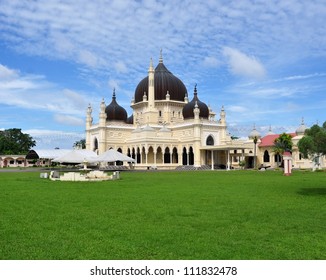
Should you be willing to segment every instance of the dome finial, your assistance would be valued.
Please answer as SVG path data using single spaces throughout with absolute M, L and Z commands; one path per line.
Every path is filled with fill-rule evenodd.
M 196 82 L 194 89 L 194 95 L 197 95 L 197 84 Z
M 302 120 L 301 125 L 304 125 L 304 117 L 302 117 Z
M 116 99 L 115 88 L 114 86 L 113 92 L 112 99 Z
M 161 47 L 160 52 L 160 54 L 159 63 L 163 63 L 162 49 Z

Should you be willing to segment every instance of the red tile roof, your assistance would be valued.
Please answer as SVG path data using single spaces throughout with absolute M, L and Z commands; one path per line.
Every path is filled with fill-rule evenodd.
M 267 135 L 261 138 L 261 144 L 260 142 L 259 147 L 267 147 L 274 146 L 274 140 L 278 138 L 281 135 L 279 134 L 274 134 L 270 135 Z M 287 133 L 290 134 L 292 138 L 296 136 L 296 133 Z

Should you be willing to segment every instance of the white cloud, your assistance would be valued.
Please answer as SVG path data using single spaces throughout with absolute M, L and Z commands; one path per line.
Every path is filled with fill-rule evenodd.
M 99 58 L 93 53 L 87 50 L 81 50 L 79 53 L 79 61 L 84 64 L 91 68 L 95 68 L 99 66 Z
M 36 147 L 33 147 L 33 149 L 53 149 L 57 147 L 64 149 L 72 149 L 75 142 L 81 139 L 85 139 L 85 134 L 81 132 L 69 132 L 58 130 L 35 129 L 28 129 L 21 132 L 26 133 L 33 137 L 36 142 Z
M 251 57 L 243 53 L 236 49 L 228 47 L 224 47 L 223 50 L 223 55 L 227 57 L 229 69 L 233 74 L 241 76 L 250 78 L 259 79 L 265 77 L 266 73 L 266 71 L 264 67 L 255 57 Z
M 117 90 L 119 87 L 119 82 L 116 80 L 110 79 L 108 82 L 109 88 L 110 88 L 112 89 L 112 93 L 114 88 L 115 89 Z
M 81 125 L 81 121 L 80 117 L 84 116 L 88 103 L 92 101 L 92 96 L 85 93 L 81 93 L 68 89 L 62 89 L 56 84 L 48 82 L 44 76 L 23 74 L 6 67 L 1 67 L 0 71 L 5 74 L 2 75 L 6 80 L 1 79 L 0 88 L 0 105 L 6 105 L 13 106 L 20 108 L 56 114 L 70 115 L 72 117 L 66 119 L 66 123 L 71 125 L 72 124 Z M 63 123 L 65 120 L 59 117 L 54 117 L 58 122 Z
M 13 79 L 17 77 L 18 75 L 17 71 L 12 69 L 10 69 L 7 67 L 1 64 L 0 65 L 0 79 L 1 81 L 5 81 Z
M 73 116 L 68 115 L 56 114 L 54 116 L 55 121 L 62 124 L 66 125 L 75 126 L 84 126 L 85 124 L 84 119 Z
M 114 65 L 115 68 L 118 73 L 122 73 L 124 74 L 128 72 L 128 69 L 124 62 L 120 61 L 118 63 L 117 61 Z
M 247 107 L 243 106 L 233 105 L 231 105 L 226 108 L 226 109 L 231 112 L 239 113 L 243 113 L 247 111 L 248 109 Z
M 220 60 L 219 62 L 217 58 L 213 57 L 205 57 L 203 63 L 204 66 L 211 68 L 215 68 L 221 65 L 221 64 Z
M 67 97 L 67 98 L 71 104 L 71 106 L 76 108 L 78 109 L 82 108 L 86 108 L 89 102 L 89 100 L 87 100 L 86 96 L 77 92 L 73 91 L 69 89 L 64 89 L 63 92 L 64 96 Z

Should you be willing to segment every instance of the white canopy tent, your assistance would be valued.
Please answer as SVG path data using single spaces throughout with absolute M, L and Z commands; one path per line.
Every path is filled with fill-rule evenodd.
M 68 163 L 76 163 L 74 164 L 89 162 L 94 162 L 94 160 L 93 159 L 98 155 L 94 152 L 89 150 L 73 150 L 69 152 L 64 154 L 63 156 L 58 157 L 53 160 L 53 162 Z
M 39 149 L 36 150 L 30 150 L 26 156 L 26 159 L 52 159 L 60 157 L 66 154 L 72 150 L 66 149 Z

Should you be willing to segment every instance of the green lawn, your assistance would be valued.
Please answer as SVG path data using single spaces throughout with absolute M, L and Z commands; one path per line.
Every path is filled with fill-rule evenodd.
M 260 172 L 256 171 L 207 171 L 203 172 L 121 172 L 121 180 L 104 182 L 55 182 L 45 179 L 39 179 L 39 172 L 0 173 L 0 259 L 206 259 L 326 259 L 326 172 L 295 172 L 289 178 L 276 171 Z

